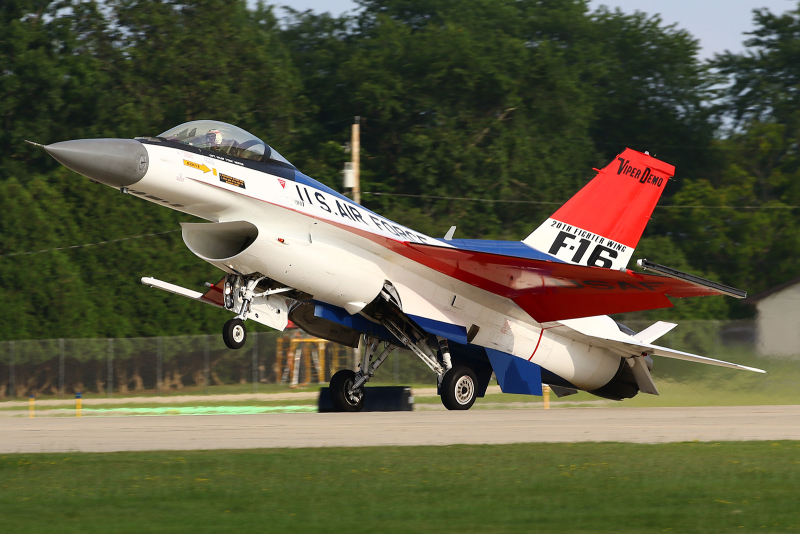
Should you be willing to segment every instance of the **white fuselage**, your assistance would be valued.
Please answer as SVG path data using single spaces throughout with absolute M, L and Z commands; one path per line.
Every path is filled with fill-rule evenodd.
M 446 242 L 417 232 L 388 220 L 342 197 L 308 184 L 285 179 L 252 169 L 226 156 L 205 156 L 172 147 L 146 144 L 150 162 L 146 176 L 130 187 L 130 192 L 152 202 L 218 223 L 245 221 L 258 228 L 257 238 L 241 251 L 222 257 L 208 257 L 186 242 L 198 256 L 228 272 L 246 274 L 258 272 L 288 286 L 313 295 L 316 300 L 345 308 L 351 314 L 356 313 L 376 297 L 387 279 L 398 289 L 404 313 L 470 328 L 476 324 L 481 329 L 471 343 L 512 354 L 539 365 L 582 389 L 592 390 L 607 384 L 617 372 L 622 354 L 563 335 L 569 329 L 558 323 L 541 325 L 513 301 L 458 280 L 396 252 L 406 242 L 451 246 Z M 612 320 L 604 316 L 579 320 L 592 322 L 594 328 L 617 328 Z

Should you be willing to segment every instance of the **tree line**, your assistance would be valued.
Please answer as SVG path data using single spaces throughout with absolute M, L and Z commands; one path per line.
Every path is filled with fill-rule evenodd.
M 651 153 L 677 167 L 635 255 L 757 292 L 800 275 L 800 186 L 798 182 L 800 122 L 800 5 L 785 13 L 754 11 L 755 29 L 742 53 L 725 53 L 705 62 L 698 58 L 699 43 L 690 33 L 649 14 L 589 9 L 586 0 L 360 0 L 360 11 L 340 16 L 292 11 L 261 4 L 249 9 L 245 0 L 6 0 L 0 7 L 0 286 L 6 303 L 0 307 L 0 339 L 151 336 L 216 332 L 225 313 L 143 287 L 137 279 L 151 275 L 193 288 L 222 275 L 186 251 L 178 232 L 102 245 L 30 254 L 10 255 L 174 230 L 191 218 L 90 183 L 62 167 L 25 139 L 45 144 L 74 138 L 153 136 L 185 121 L 206 118 L 234 123 L 263 138 L 307 174 L 339 190 L 351 122 L 361 116 L 363 204 L 399 222 L 435 236 L 455 224 L 461 238 L 522 239 L 626 146 Z M 711 298 L 679 303 L 677 309 L 643 315 L 721 319 L 751 316 L 753 308 L 730 299 Z

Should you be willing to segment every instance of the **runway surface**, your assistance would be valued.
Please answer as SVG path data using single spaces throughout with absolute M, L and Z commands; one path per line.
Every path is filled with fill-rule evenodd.
M 769 440 L 800 440 L 800 406 L 748 406 L 741 407 L 645 408 L 583 408 L 548 410 L 479 410 L 463 412 L 408 412 L 337 414 L 277 414 L 257 415 L 12 419 L 0 419 L 0 453 L 31 452 L 89 452 L 296 447 L 440 445 L 455 444 L 492 444 L 530 442 L 616 441 L 642 443 L 658 443 L 678 441 Z

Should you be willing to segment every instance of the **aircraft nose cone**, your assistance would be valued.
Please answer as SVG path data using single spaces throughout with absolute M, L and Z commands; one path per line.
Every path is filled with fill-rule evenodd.
M 44 149 L 57 161 L 74 171 L 91 179 L 116 188 L 129 186 L 141 180 L 147 172 L 149 165 L 149 159 L 147 151 L 144 145 L 138 141 L 130 139 L 85 139 L 60 142 L 45 146 Z

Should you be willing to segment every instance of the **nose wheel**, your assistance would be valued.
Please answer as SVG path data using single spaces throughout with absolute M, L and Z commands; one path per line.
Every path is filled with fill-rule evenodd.
M 241 348 L 245 344 L 247 335 L 246 329 L 243 321 L 238 318 L 227 320 L 223 328 L 223 340 L 228 348 L 236 350 Z

